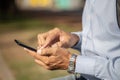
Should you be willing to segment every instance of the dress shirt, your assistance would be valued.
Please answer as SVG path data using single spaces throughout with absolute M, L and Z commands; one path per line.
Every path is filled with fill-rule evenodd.
M 120 29 L 118 25 L 116 9 L 116 1 L 118 0 L 86 0 L 86 1 L 83 13 L 82 22 L 83 29 L 82 32 L 74 32 L 74 34 L 77 34 L 80 38 L 80 40 L 73 48 L 78 50 L 82 53 L 77 57 L 76 62 L 75 72 L 78 73 L 79 73 L 89 80 L 120 80 Z

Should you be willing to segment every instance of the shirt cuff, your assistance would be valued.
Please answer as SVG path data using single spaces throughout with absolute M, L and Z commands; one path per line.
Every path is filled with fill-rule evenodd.
M 78 73 L 92 75 L 96 74 L 95 73 L 94 68 L 95 70 L 95 64 L 96 60 L 93 58 L 92 58 L 85 56 L 77 56 L 76 61 L 76 63 L 75 72 Z
M 74 34 L 78 36 L 80 40 L 79 40 L 77 44 L 72 47 L 73 49 L 77 49 L 77 50 L 81 51 L 81 47 L 82 39 L 82 32 L 73 32 L 70 34 Z

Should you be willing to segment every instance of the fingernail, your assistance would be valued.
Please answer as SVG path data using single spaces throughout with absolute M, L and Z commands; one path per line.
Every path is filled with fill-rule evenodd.
M 24 48 L 22 49 L 26 50 L 28 49 Z
M 37 49 L 37 54 L 41 54 L 41 49 L 39 49 L 38 51 Z
M 43 49 L 45 47 L 43 46 L 39 49 Z

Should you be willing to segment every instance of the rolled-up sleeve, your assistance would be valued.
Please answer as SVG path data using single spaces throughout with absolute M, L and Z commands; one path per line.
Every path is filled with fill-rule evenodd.
M 120 69 L 119 71 L 120 67 L 120 56 L 118 57 L 112 58 L 114 59 L 109 59 L 98 56 L 91 57 L 83 56 L 78 56 L 76 60 L 76 65 L 75 72 L 78 73 L 85 74 L 97 77 L 97 78 L 105 80 L 120 80 Z

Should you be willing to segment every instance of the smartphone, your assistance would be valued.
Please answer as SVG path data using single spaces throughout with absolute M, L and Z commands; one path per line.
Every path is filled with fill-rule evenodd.
M 33 51 L 37 52 L 37 49 L 35 49 L 27 45 L 26 45 L 19 41 L 15 39 L 14 41 L 18 44 L 16 45 L 18 45 L 22 47 L 26 48 Z

